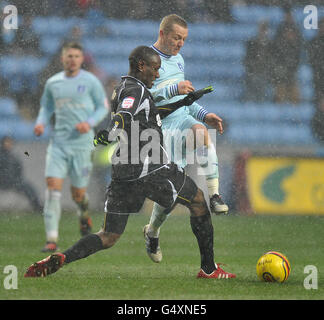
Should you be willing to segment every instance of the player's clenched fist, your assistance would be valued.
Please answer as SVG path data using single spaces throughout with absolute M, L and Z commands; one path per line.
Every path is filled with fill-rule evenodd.
M 44 132 L 44 125 L 40 124 L 36 125 L 35 124 L 34 130 L 34 134 L 37 136 L 41 136 Z
M 109 132 L 106 130 L 100 130 L 96 135 L 93 141 L 93 143 L 95 147 L 99 144 L 106 146 L 109 144 L 108 138 Z
M 82 123 L 78 123 L 75 127 L 81 134 L 89 132 L 91 128 L 88 122 L 80 122 Z
M 185 81 L 180 81 L 178 84 L 178 89 L 179 95 L 182 95 L 187 94 L 195 90 L 192 84 L 189 80 L 183 80 Z

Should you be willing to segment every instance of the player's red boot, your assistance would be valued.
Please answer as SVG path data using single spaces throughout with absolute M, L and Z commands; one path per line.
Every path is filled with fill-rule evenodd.
M 36 262 L 29 267 L 26 272 L 24 276 L 25 277 L 45 277 L 59 270 L 63 265 L 65 259 L 65 255 L 61 253 L 55 253 L 38 262 Z
M 236 278 L 236 275 L 232 273 L 227 272 L 220 268 L 220 264 L 217 264 L 217 269 L 215 270 L 210 274 L 205 273 L 202 269 L 201 269 L 197 275 L 197 278 L 201 278 L 216 279 L 221 279 Z

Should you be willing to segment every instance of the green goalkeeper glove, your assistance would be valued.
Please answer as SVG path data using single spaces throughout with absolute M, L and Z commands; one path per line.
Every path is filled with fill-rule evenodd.
M 205 94 L 209 93 L 213 91 L 213 87 L 212 86 L 208 86 L 208 87 L 195 91 L 189 93 L 183 100 L 184 105 L 188 106 L 192 104 L 194 102 L 199 99 Z
M 109 134 L 107 130 L 100 130 L 96 135 L 93 141 L 93 143 L 95 147 L 99 144 L 106 146 L 110 143 L 108 140 L 108 134 Z

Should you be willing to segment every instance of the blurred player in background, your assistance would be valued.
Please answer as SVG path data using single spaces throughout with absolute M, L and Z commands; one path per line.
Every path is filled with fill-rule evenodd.
M 22 161 L 12 152 L 14 144 L 14 140 L 10 136 L 5 136 L 1 139 L 0 154 L 0 190 L 10 191 L 14 191 L 24 195 L 28 200 L 33 210 L 34 211 L 40 213 L 42 209 L 42 207 L 35 188 L 31 183 L 27 181 L 24 175 Z
M 31 265 L 27 270 L 24 277 L 44 277 L 57 271 L 64 265 L 86 257 L 101 250 L 110 248 L 118 241 L 125 229 L 130 214 L 138 212 L 143 205 L 146 198 L 156 201 L 170 211 L 179 203 L 184 205 L 190 210 L 190 224 L 199 246 L 201 262 L 201 268 L 196 278 L 222 279 L 235 278 L 235 274 L 224 271 L 219 264 L 215 264 L 213 248 L 214 244 L 213 229 L 210 213 L 202 192 L 191 178 L 187 176 L 182 168 L 171 162 L 164 147 L 159 110 L 155 107 L 154 102 L 148 88 L 152 87 L 154 80 L 159 77 L 159 69 L 161 65 L 161 58 L 151 47 L 141 46 L 134 49 L 129 56 L 130 69 L 128 75 L 123 77 L 113 94 L 112 103 L 112 110 L 115 114 L 107 130 L 99 131 L 94 142 L 106 145 L 114 141 L 118 138 L 120 147 L 114 157 L 112 171 L 112 180 L 108 188 L 107 197 L 105 204 L 105 220 L 102 228 L 99 232 L 85 236 L 72 246 L 62 253 L 55 253 L 46 258 Z M 154 146 L 147 147 L 150 143 L 140 137 L 149 129 Z M 138 147 L 138 153 L 134 155 L 131 150 Z
M 218 160 L 214 145 L 204 123 L 216 129 L 221 134 L 223 133 L 222 120 L 217 115 L 206 110 L 195 102 L 190 108 L 186 107 L 179 109 L 164 119 L 162 127 L 166 145 L 172 141 L 176 147 L 174 152 L 179 151 L 182 153 L 179 160 L 173 152 L 173 160 L 179 165 L 183 167 L 187 166 L 186 156 L 189 153 L 195 152 L 200 164 L 205 164 L 202 176 L 197 175 L 197 169 L 191 166 L 187 172 L 195 181 L 200 188 L 205 191 L 204 184 L 209 189 L 205 192 L 205 196 L 212 212 L 216 214 L 228 213 L 228 206 L 224 203 L 219 194 L 219 183 Z M 156 80 L 151 91 L 157 106 L 183 99 L 183 95 L 195 90 L 191 82 L 185 79 L 184 70 L 184 60 L 180 53 L 179 53 L 188 35 L 188 27 L 186 21 L 181 17 L 175 14 L 171 14 L 163 18 L 160 25 L 159 36 L 157 42 L 151 47 L 159 54 L 162 61 L 160 72 L 160 78 Z M 162 258 L 162 254 L 158 244 L 158 240 L 160 227 L 168 216 L 164 208 L 154 203 L 153 210 L 149 224 L 144 227 L 144 233 L 146 241 L 147 253 L 154 262 L 160 262 Z M 190 129 L 193 131 L 194 143 L 194 150 L 190 150 L 188 140 L 192 135 L 187 135 L 187 142 L 183 141 L 182 133 Z
M 106 116 L 108 112 L 108 104 L 103 86 L 95 76 L 81 68 L 84 59 L 82 46 L 76 42 L 71 42 L 64 45 L 62 49 L 61 59 L 64 70 L 56 74 L 47 80 L 41 100 L 41 106 L 34 129 L 35 136 L 39 136 L 43 134 L 45 128 L 50 122 L 52 115 L 55 114 L 55 125 L 53 135 L 47 150 L 45 175 L 47 186 L 45 194 L 44 218 L 47 242 L 42 252 L 53 252 L 57 250 L 59 224 L 61 213 L 61 193 L 65 177 L 70 177 L 72 198 L 77 205 L 80 222 L 80 231 L 82 236 L 91 232 L 92 222 L 88 210 L 88 203 L 87 188 L 92 168 L 91 154 L 93 149 L 94 127 L 100 123 Z

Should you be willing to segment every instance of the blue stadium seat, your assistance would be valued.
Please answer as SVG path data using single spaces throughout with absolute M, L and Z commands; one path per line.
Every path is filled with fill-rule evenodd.
M 84 48 L 89 52 L 95 57 L 110 57 L 114 56 L 123 57 L 127 60 L 129 54 L 134 48 L 142 43 L 136 40 L 131 40 L 133 41 L 123 39 L 113 38 L 86 38 L 83 42 Z
M 0 70 L 3 77 L 7 79 L 8 78 L 15 74 L 22 74 L 26 75 L 37 74 L 44 68 L 47 62 L 46 56 L 41 58 L 33 56 L 3 56 L 0 61 Z
M 0 136 L 10 136 L 18 140 L 25 139 L 27 139 L 32 136 L 33 132 L 33 126 L 32 122 L 29 127 L 30 131 L 24 129 L 26 128 L 25 123 L 21 118 L 16 118 L 14 119 L 5 119 L 7 120 L 1 119 L 0 122 Z M 19 134 L 20 130 L 21 131 L 21 127 L 23 131 L 24 130 L 23 134 Z
M 265 140 L 266 135 L 264 134 L 260 136 L 260 132 L 261 130 L 260 126 L 256 125 L 248 125 L 241 123 L 235 122 L 237 123 L 230 123 L 227 129 L 226 136 L 228 140 L 232 143 L 243 144 L 252 144 L 250 145 L 260 144 L 264 143 L 266 139 Z
M 38 84 L 38 75 L 40 71 L 44 68 L 47 62 L 47 57 L 39 58 L 32 56 L 3 56 L 0 61 L 0 71 L 2 76 L 8 83 L 11 93 L 17 93 L 22 92 L 28 90 L 34 92 L 37 90 Z
M 15 117 L 19 115 L 18 113 L 18 109 L 16 101 L 9 97 L 0 97 L 0 116 L 3 120 L 4 117 Z
M 202 61 L 207 59 L 208 61 L 212 60 L 233 62 L 237 61 L 237 62 L 241 60 L 245 53 L 245 47 L 243 43 L 227 43 L 215 42 L 201 43 L 190 41 L 185 44 L 182 50 L 182 53 L 185 58 L 198 59 Z
M 42 52 L 46 55 L 52 55 L 56 54 L 59 50 L 61 46 L 63 41 L 63 37 L 59 36 L 53 36 L 43 35 L 40 40 L 40 48 Z
M 315 92 L 314 89 L 313 85 L 310 83 L 306 83 L 308 84 L 300 84 L 299 86 L 301 98 L 304 101 L 311 101 L 314 97 Z
M 311 104 L 299 104 L 299 105 L 264 103 L 265 104 L 249 103 L 250 102 L 242 103 L 235 101 L 228 103 L 221 103 L 215 100 L 212 93 L 202 98 L 199 102 L 200 104 L 208 106 L 211 112 L 220 113 L 223 117 L 232 122 L 243 121 L 247 123 L 254 123 L 256 122 L 266 124 L 264 123 L 287 124 L 287 125 L 294 124 L 304 124 L 308 126 L 315 112 L 315 107 Z
M 113 76 L 118 78 L 118 79 L 122 76 L 127 74 L 128 72 L 128 60 L 124 58 L 120 59 L 121 58 L 102 58 L 96 60 L 97 65 L 105 71 L 109 76 Z
M 310 126 L 304 125 L 292 125 L 288 127 L 284 127 L 281 129 L 282 135 L 282 143 L 288 144 L 291 145 L 301 145 L 306 144 L 304 145 L 310 144 L 315 142 Z
M 36 138 L 33 133 L 34 123 L 33 121 L 29 121 L 25 120 L 20 117 L 15 117 L 17 118 L 12 118 L 4 120 L 5 119 L 0 119 L 0 137 L 7 136 L 5 135 L 10 136 L 17 140 L 22 141 L 28 141 L 35 140 Z M 41 137 L 37 138 L 37 140 L 47 140 L 49 137 L 51 130 L 50 128 L 46 128 L 45 132 L 44 133 Z
M 298 70 L 297 77 L 302 100 L 306 101 L 310 101 L 312 100 L 314 96 L 313 77 L 313 71 L 310 65 L 308 64 L 302 64 L 299 68 Z
M 313 116 L 315 111 L 315 107 L 311 104 L 301 104 L 297 106 L 291 105 L 278 105 L 279 109 L 280 111 L 281 109 L 281 117 L 282 121 L 289 123 L 304 123 L 308 125 L 311 120 Z
M 249 6 L 241 5 L 233 5 L 231 8 L 231 13 L 235 20 L 240 23 L 253 24 L 257 24 L 261 22 L 266 20 L 272 24 L 277 24 L 281 22 L 284 15 L 283 11 L 280 7 L 270 6 L 248 5 Z
M 216 79 L 237 79 L 237 80 L 243 77 L 245 71 L 243 66 L 240 64 L 227 64 L 229 65 L 223 64 L 212 66 L 214 67 L 210 70 Z
M 305 145 L 314 143 L 314 139 L 310 127 L 307 125 L 292 125 L 271 123 L 271 122 L 265 124 L 259 123 L 251 124 L 234 122 L 229 124 L 227 131 L 226 136 L 232 143 L 246 144 L 261 145 L 267 144 L 268 145 Z
M 217 23 L 213 24 L 199 23 L 189 24 L 189 30 L 188 41 L 203 42 L 215 41 L 230 42 L 245 41 L 255 35 L 257 31 L 257 27 L 253 24 L 248 25 L 244 23 L 244 26 L 240 24 L 231 24 Z
M 298 70 L 297 77 L 299 82 L 303 84 L 312 82 L 313 78 L 313 72 L 312 67 L 308 64 L 301 64 Z
M 204 104 L 204 103 L 199 101 L 199 104 L 206 106 L 207 110 L 215 113 L 221 117 L 231 125 L 233 123 L 237 123 L 242 122 L 245 116 L 245 111 L 237 101 L 235 101 L 228 99 L 228 101 L 218 101 L 214 98 L 213 101 L 208 102 Z
M 251 24 L 238 24 L 240 23 L 232 24 L 224 24 L 218 23 L 216 24 L 211 26 L 210 28 L 212 28 L 214 32 L 214 38 L 221 41 L 230 41 L 234 43 L 238 43 L 236 42 L 241 41 L 243 42 L 257 35 L 258 28 L 257 25 Z
M 134 39 L 141 42 L 142 45 L 149 45 L 155 42 L 157 35 L 157 31 L 159 27 L 159 23 L 151 21 L 131 20 L 123 19 L 125 20 L 110 19 L 106 19 L 105 26 L 111 31 L 111 35 L 121 38 L 128 39 Z
M 203 62 L 199 64 L 195 64 L 191 62 L 185 65 L 185 71 L 186 77 L 193 81 L 197 80 L 200 81 L 204 80 L 204 82 L 213 82 L 218 83 L 222 82 L 226 80 L 233 83 L 240 80 L 243 76 L 245 71 L 243 66 L 239 63 L 233 63 L 229 64 L 212 62 L 206 63 Z
M 24 140 L 33 140 L 35 137 L 33 133 L 34 123 L 34 122 L 22 120 L 20 120 L 17 124 L 12 136 L 17 140 L 23 141 Z
M 239 99 L 241 96 L 243 91 L 240 83 L 235 83 L 229 84 L 231 83 L 213 82 L 215 81 L 206 82 L 207 78 L 205 76 L 205 81 L 202 82 L 198 81 L 193 81 L 194 86 L 196 89 L 200 89 L 209 85 L 213 85 L 214 91 L 205 96 L 197 102 L 200 104 L 204 103 L 208 106 L 212 107 L 216 103 L 230 101 Z M 191 76 L 187 78 L 192 79 Z
M 34 18 L 33 23 L 33 28 L 36 33 L 40 35 L 44 34 L 49 35 L 56 35 L 67 36 L 69 33 L 72 27 L 76 25 L 79 25 L 80 21 L 78 18 L 70 17 L 72 18 L 66 18 L 54 16 L 47 17 L 39 16 Z

